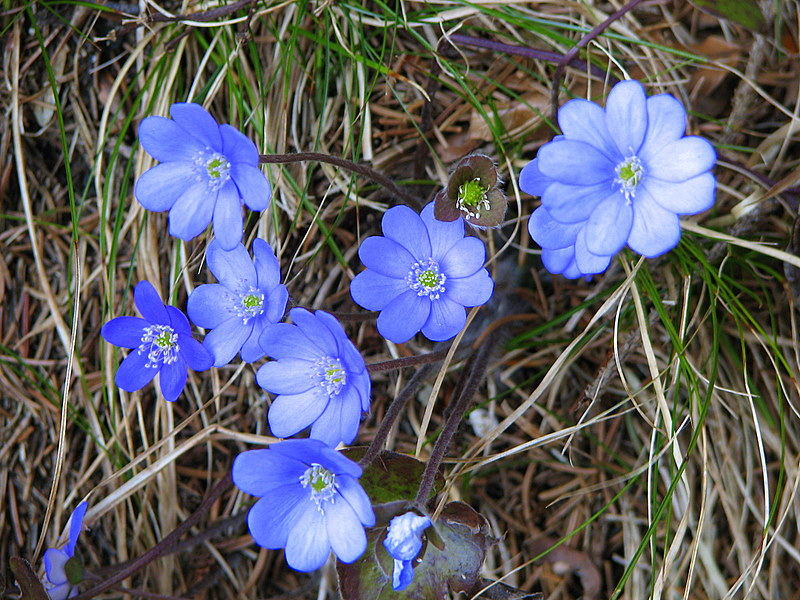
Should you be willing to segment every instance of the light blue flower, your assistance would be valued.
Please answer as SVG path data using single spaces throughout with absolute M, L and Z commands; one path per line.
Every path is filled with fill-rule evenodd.
M 268 449 L 246 451 L 238 455 L 233 464 L 232 477 L 236 486 L 244 492 L 260 498 L 248 512 L 248 528 L 257 544 L 268 549 L 285 548 L 287 564 L 295 570 L 306 572 L 321 568 L 332 550 L 340 561 L 351 564 L 365 552 L 367 542 L 364 528 L 375 525 L 375 517 L 368 497 L 357 481 L 363 470 L 355 463 L 320 441 L 311 439 L 295 439 L 270 445 Z
M 142 174 L 135 184 L 134 192 L 137 199 L 146 209 L 153 211 L 169 211 L 169 233 L 185 241 L 201 234 L 213 219 L 214 233 L 224 250 L 233 249 L 241 240 L 243 230 L 242 201 L 254 211 L 263 211 L 268 205 L 271 194 L 271 186 L 259 167 L 259 156 L 254 143 L 232 126 L 225 124 L 221 125 L 200 105 L 192 103 L 175 103 L 170 108 L 172 119 L 153 115 L 142 120 L 138 130 L 139 140 L 143 148 L 160 163 Z
M 258 238 L 253 241 L 253 260 L 241 244 L 229 251 L 223 250 L 218 240 L 213 240 L 208 247 L 206 257 L 209 268 L 220 283 L 199 285 L 188 298 L 187 311 L 190 318 L 196 325 L 210 330 L 202 343 L 214 356 L 214 365 L 218 367 L 227 364 L 240 351 L 243 360 L 251 363 L 263 357 L 265 353 L 259 343 L 260 337 L 266 327 L 277 322 L 283 317 L 288 297 L 286 287 L 280 283 L 280 272 L 277 259 L 269 246 L 264 240 Z
M 666 93 L 647 98 L 641 83 L 623 80 L 610 91 L 605 108 L 587 100 L 573 99 L 559 109 L 558 119 L 562 134 L 540 148 L 537 156 L 520 173 L 520 187 L 529 194 L 541 196 L 542 205 L 529 220 L 530 235 L 543 249 L 543 260 L 548 270 L 570 277 L 599 273 L 606 269 L 612 257 L 626 245 L 645 257 L 655 257 L 672 249 L 680 239 L 679 215 L 695 214 L 709 209 L 714 204 L 715 178 L 711 172 L 716 160 L 715 148 L 706 140 L 697 136 L 685 136 L 686 113 L 679 101 Z
M 89 504 L 84 501 L 77 506 L 70 516 L 69 521 L 69 535 L 67 544 L 60 548 L 50 548 L 45 551 L 43 559 L 45 570 L 45 578 L 43 584 L 51 600 L 63 600 L 78 595 L 77 582 L 74 576 L 69 577 L 75 569 L 71 569 L 68 563 L 73 560 L 77 541 L 83 526 L 83 520 Z M 80 571 L 79 565 L 76 571 Z
M 422 534 L 431 524 L 430 517 L 422 516 L 412 512 L 408 512 L 391 519 L 383 544 L 389 554 L 394 559 L 393 578 L 393 589 L 397 591 L 405 589 L 411 582 L 413 578 L 413 563 L 421 551 L 422 545 Z
M 294 308 L 289 313 L 294 324 L 280 323 L 265 328 L 260 340 L 263 351 L 276 360 L 263 364 L 257 372 L 257 382 L 262 387 L 278 396 L 270 407 L 268 414 L 270 429 L 276 437 L 289 437 L 311 425 L 311 437 L 323 441 L 333 447 L 341 442 L 348 444 L 356 437 L 362 412 L 368 412 L 370 405 L 371 381 L 363 359 L 347 336 L 339 322 L 331 315 L 322 311 L 310 312 L 302 308 Z

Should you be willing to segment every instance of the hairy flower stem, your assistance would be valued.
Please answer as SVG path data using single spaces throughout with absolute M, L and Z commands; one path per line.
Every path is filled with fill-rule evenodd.
M 561 81 L 567 68 L 577 56 L 578 52 L 587 45 L 604 31 L 613 23 L 643 1 L 644 0 L 631 0 L 601 23 L 587 33 L 559 60 L 553 77 L 551 97 L 552 115 L 554 121 L 557 117 L 559 96 Z M 605 78 L 605 72 L 600 76 Z
M 102 582 L 77 596 L 72 600 L 88 600 L 113 587 L 141 569 L 154 560 L 171 552 L 173 547 L 178 543 L 179 539 L 204 517 L 212 506 L 232 485 L 231 473 L 228 473 L 223 479 L 216 484 L 194 512 L 182 523 L 166 536 L 158 543 L 118 572 Z
M 459 383 L 460 393 L 455 400 L 447 409 L 445 422 L 442 432 L 436 441 L 422 477 L 415 502 L 420 509 L 424 508 L 429 498 L 441 463 L 462 420 L 464 414 L 469 406 L 476 391 L 485 374 L 491 349 L 493 345 L 494 336 L 490 336 L 478 349 L 464 370 L 464 375 Z
M 425 354 L 389 360 L 368 364 L 367 369 L 372 372 L 387 371 L 412 366 L 436 362 L 443 360 L 448 353 L 449 349 L 442 350 Z
M 376 170 L 364 165 L 342 158 L 322 153 L 308 152 L 265 155 L 258 156 L 261 164 L 282 164 L 309 161 L 316 161 L 331 164 L 361 175 L 370 179 L 386 189 L 405 203 L 419 210 L 423 207 L 423 200 L 409 193 L 398 186 L 389 178 Z
M 359 462 L 360 467 L 366 467 L 379 455 L 391 430 L 394 423 L 403 410 L 407 402 L 420 386 L 432 369 L 432 364 L 427 364 L 418 369 L 406 385 L 394 399 L 389 406 L 370 445 Z

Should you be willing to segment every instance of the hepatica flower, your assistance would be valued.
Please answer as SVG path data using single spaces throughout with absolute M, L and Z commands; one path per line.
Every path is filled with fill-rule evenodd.
M 74 557 L 77 541 L 81 531 L 84 517 L 88 506 L 87 502 L 82 502 L 75 508 L 69 519 L 69 535 L 67 544 L 60 548 L 50 548 L 45 551 L 43 559 L 45 570 L 45 578 L 43 584 L 51 600 L 62 600 L 78 595 L 77 584 L 83 580 L 83 568 Z
M 272 433 L 279 437 L 289 437 L 311 425 L 311 437 L 320 440 L 333 447 L 342 442 L 348 445 L 356 436 L 362 412 L 368 411 L 370 406 L 371 381 L 363 359 L 333 316 L 322 311 L 310 312 L 301 308 L 293 308 L 289 314 L 294 324 L 281 323 L 265 328 L 260 340 L 263 351 L 276 360 L 263 364 L 257 372 L 257 381 L 261 387 L 277 395 L 268 412 L 268 420 Z
M 623 80 L 610 91 L 605 109 L 592 102 L 580 99 L 571 100 L 559 109 L 558 120 L 563 134 L 541 148 L 536 158 L 523 169 L 520 175 L 520 187 L 529 194 L 541 196 L 542 206 L 535 211 L 529 222 L 530 235 L 543 249 L 543 262 L 549 271 L 571 277 L 599 273 L 606 269 L 612 257 L 626 245 L 645 257 L 655 257 L 673 248 L 680 239 L 679 215 L 699 214 L 714 205 L 715 179 L 711 171 L 716 159 L 714 148 L 707 140 L 697 136 L 685 136 L 686 114 L 680 102 L 671 95 L 661 94 L 647 98 L 641 83 Z
M 267 449 L 246 451 L 237 456 L 232 467 L 232 477 L 236 486 L 247 493 L 260 498 L 248 512 L 248 527 L 253 538 L 260 546 L 271 549 L 285 548 L 286 562 L 295 570 L 309 572 L 322 566 L 332 550 L 341 562 L 350 563 L 358 559 L 366 549 L 366 536 L 363 528 L 375 525 L 375 517 L 368 497 L 357 481 L 362 473 L 362 468 L 319 440 L 297 439 L 273 444 Z
M 507 199 L 499 187 L 499 175 L 496 167 L 490 157 L 480 154 L 473 154 L 460 160 L 450 176 L 446 187 L 434 197 L 434 217 L 441 221 L 451 221 L 462 218 L 471 225 L 478 228 L 497 227 L 502 223 L 507 207 Z
M 209 268 L 220 283 L 199 285 L 188 298 L 187 307 L 188 316 L 197 326 L 212 330 L 205 336 L 203 344 L 213 353 L 215 366 L 225 366 L 239 351 L 245 362 L 253 362 L 265 356 L 258 340 L 266 327 L 277 322 L 283 317 L 288 297 L 286 287 L 280 283 L 280 272 L 278 262 L 269 245 L 263 239 L 254 239 L 253 244 L 253 260 L 241 244 L 229 251 L 224 250 L 217 238 L 209 244 L 206 256 Z
M 382 220 L 383 236 L 373 236 L 364 240 L 359 249 L 359 255 L 367 270 L 358 274 L 351 283 L 351 294 L 355 302 L 366 309 L 381 311 L 377 321 L 378 332 L 394 343 L 404 343 L 420 330 L 430 340 L 443 341 L 452 338 L 463 328 L 466 320 L 465 308 L 483 304 L 491 297 L 494 284 L 484 266 L 485 248 L 480 238 L 464 236 L 464 223 L 462 219 L 446 222 L 436 220 L 433 214 L 434 206 L 430 202 L 419 215 L 407 206 L 397 206 L 386 211 Z
M 413 562 L 419 554 L 422 547 L 422 532 L 432 524 L 428 516 L 422 516 L 409 512 L 391 519 L 383 545 L 394 561 L 393 578 L 393 589 L 397 591 L 405 589 L 411 582 L 413 578 Z
M 114 381 L 123 390 L 131 392 L 141 389 L 158 374 L 161 392 L 166 400 L 173 401 L 177 399 L 186 383 L 188 367 L 198 372 L 206 370 L 213 365 L 213 356 L 203 345 L 192 337 L 189 321 L 181 311 L 173 306 L 164 305 L 153 286 L 148 281 L 140 281 L 134 289 L 134 301 L 143 318 L 125 316 L 114 318 L 103 326 L 101 333 L 105 340 L 114 345 L 132 350 L 119 366 Z
M 253 142 L 229 124 L 219 125 L 205 109 L 195 103 L 176 103 L 170 107 L 171 119 L 159 116 L 146 117 L 140 124 L 138 133 L 141 146 L 160 163 L 147 171 L 136 181 L 134 192 L 137 199 L 146 209 L 153 211 L 169 211 L 169 233 L 185 241 L 197 237 L 213 221 L 214 234 L 224 249 L 231 250 L 240 242 L 243 230 L 242 201 L 254 211 L 262 211 L 267 207 L 271 194 L 271 186 L 259 168 L 259 155 Z

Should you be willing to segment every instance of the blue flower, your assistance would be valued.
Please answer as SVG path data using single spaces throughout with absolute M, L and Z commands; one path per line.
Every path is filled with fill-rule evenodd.
M 267 449 L 246 451 L 236 457 L 232 470 L 232 477 L 236 486 L 247 493 L 260 498 L 248 512 L 248 529 L 258 545 L 271 549 L 285 548 L 287 564 L 295 570 L 307 572 L 322 567 L 332 549 L 341 562 L 350 563 L 358 559 L 366 549 L 366 536 L 363 528 L 375 525 L 375 517 L 368 497 L 357 481 L 363 472 L 360 466 L 318 440 L 296 439 L 273 444 Z
M 382 543 L 394 561 L 393 578 L 393 589 L 397 591 L 405 589 L 411 582 L 413 577 L 413 562 L 419 554 L 422 547 L 422 532 L 431 525 L 430 517 L 422 516 L 410 512 L 391 518 L 386 537 Z
M 145 150 L 161 163 L 146 171 L 136 182 L 134 192 L 137 199 L 146 209 L 153 211 L 169 211 L 169 234 L 184 240 L 192 239 L 202 233 L 213 219 L 214 233 L 224 250 L 231 250 L 240 242 L 243 230 L 242 201 L 255 211 L 263 211 L 268 205 L 271 194 L 271 186 L 259 168 L 259 155 L 253 142 L 229 124 L 219 125 L 205 109 L 195 103 L 176 103 L 170 107 L 171 119 L 159 116 L 150 116 L 141 121 L 138 132 L 140 143 Z
M 119 366 L 114 382 L 125 391 L 132 392 L 140 389 L 152 380 L 156 374 L 160 374 L 160 387 L 165 400 L 174 401 L 180 395 L 187 378 L 187 368 L 202 372 L 213 365 L 213 357 L 203 345 L 192 337 L 190 325 L 184 313 L 172 306 L 164 305 L 152 285 L 146 281 L 140 281 L 134 289 L 134 300 L 137 308 L 144 318 L 132 317 L 116 317 L 103 326 L 101 333 L 105 340 L 116 346 L 133 349 Z
M 333 316 L 322 311 L 310 312 L 302 308 L 293 308 L 289 314 L 294 324 L 281 323 L 265 328 L 260 340 L 263 351 L 276 360 L 263 364 L 257 372 L 257 382 L 263 388 L 278 395 L 268 411 L 268 420 L 272 433 L 279 437 L 289 437 L 311 425 L 311 437 L 320 440 L 333 447 L 342 442 L 348 445 L 356 436 L 362 412 L 368 411 L 370 406 L 371 382 L 363 359 Z
M 715 150 L 707 140 L 696 136 L 685 136 L 686 114 L 680 102 L 671 95 L 661 94 L 647 98 L 641 83 L 623 80 L 609 94 L 605 109 L 587 100 L 573 99 L 560 108 L 557 119 L 563 133 L 541 148 L 536 158 L 523 169 L 520 175 L 520 187 L 529 194 L 541 196 L 542 205 L 529 220 L 530 235 L 543 249 L 543 260 L 549 271 L 573 277 L 605 271 L 613 256 L 626 245 L 646 258 L 661 255 L 676 246 L 681 234 L 679 216 L 695 214 L 709 209 L 715 201 L 715 178 L 711 172 L 716 160 Z
M 355 302 L 366 309 L 381 311 L 377 321 L 378 332 L 394 343 L 404 343 L 420 331 L 431 340 L 442 341 L 452 338 L 463 328 L 466 320 L 465 308 L 481 305 L 491 297 L 494 285 L 484 265 L 486 247 L 478 237 L 465 237 L 463 219 L 443 223 L 433 217 L 434 205 L 430 203 L 418 214 L 406 206 L 394 206 L 384 214 L 382 221 L 383 236 L 373 236 L 364 240 L 359 249 L 359 255 L 367 270 L 358 274 L 351 283 L 351 294 Z
M 277 259 L 268 244 L 263 239 L 254 239 L 253 244 L 254 260 L 240 243 L 231 251 L 224 251 L 216 238 L 209 244 L 206 256 L 209 267 L 220 283 L 200 285 L 188 297 L 187 308 L 188 317 L 197 325 L 211 330 L 206 336 L 203 343 L 214 355 L 214 365 L 218 367 L 227 364 L 240 351 L 244 361 L 251 363 L 265 356 L 258 340 L 266 327 L 277 322 L 283 317 L 288 297 L 286 287 L 280 283 L 280 272 Z
M 76 571 L 66 563 L 73 558 L 78 538 L 82 529 L 82 523 L 89 503 L 84 501 L 77 506 L 70 516 L 69 521 L 69 535 L 67 544 L 60 548 L 48 548 L 44 554 L 45 580 L 43 584 L 51 600 L 63 600 L 78 595 L 76 584 L 80 582 L 73 576 L 69 577 Z M 77 571 L 81 571 L 79 565 Z

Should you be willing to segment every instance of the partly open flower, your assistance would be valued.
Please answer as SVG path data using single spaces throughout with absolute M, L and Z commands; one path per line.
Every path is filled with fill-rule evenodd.
M 319 440 L 299 439 L 272 444 L 268 449 L 246 451 L 238 455 L 233 464 L 232 475 L 235 485 L 243 491 L 260 498 L 248 512 L 248 529 L 258 545 L 271 549 L 285 548 L 287 565 L 298 571 L 312 571 L 322 566 L 332 550 L 340 561 L 351 564 L 365 552 L 367 542 L 364 528 L 375 525 L 375 517 L 368 497 L 357 481 L 362 473 L 362 468 Z
M 553 272 L 575 277 L 604 271 L 613 256 L 627 244 L 633 250 L 647 257 L 655 257 L 673 248 L 680 239 L 679 215 L 697 214 L 713 206 L 716 180 L 711 172 L 716 160 L 714 148 L 707 140 L 696 136 L 684 136 L 687 115 L 679 101 L 667 93 L 646 98 L 642 85 L 635 81 L 622 81 L 609 94 L 605 109 L 589 100 L 572 99 L 559 109 L 558 120 L 563 133 L 540 148 L 537 157 L 523 169 L 520 175 L 520 187 L 529 194 L 541 196 L 542 206 L 529 221 L 530 234 L 542 247 L 546 267 Z
M 206 336 L 203 343 L 214 356 L 214 366 L 225 366 L 239 351 L 245 362 L 253 362 L 263 357 L 265 353 L 259 343 L 260 337 L 266 327 L 277 322 L 283 317 L 288 297 L 286 287 L 280 283 L 280 272 L 277 259 L 269 246 L 264 240 L 258 238 L 253 241 L 253 260 L 241 244 L 229 251 L 223 250 L 217 238 L 209 244 L 206 256 L 209 268 L 220 283 L 199 285 L 188 298 L 187 311 L 190 318 L 196 325 L 211 330 Z
M 124 390 L 130 392 L 139 390 L 159 374 L 160 388 L 165 399 L 169 401 L 175 401 L 184 387 L 187 379 L 187 369 L 202 371 L 209 369 L 213 363 L 213 356 L 202 344 L 193 338 L 189 322 L 183 312 L 173 306 L 164 305 L 153 286 L 148 281 L 140 281 L 134 289 L 134 301 L 143 318 L 125 316 L 114 318 L 103 326 L 101 333 L 105 340 L 114 345 L 132 350 L 119 366 L 115 378 L 115 383 Z
M 84 501 L 77 506 L 70 516 L 68 526 L 69 534 L 68 541 L 62 548 L 50 548 L 45 551 L 43 559 L 45 570 L 45 578 L 43 584 L 51 600 L 63 600 L 78 595 L 77 584 L 83 580 L 83 569 L 80 563 L 74 557 L 77 541 L 82 529 L 83 520 L 89 504 Z
M 460 160 L 451 174 L 446 187 L 438 193 L 434 199 L 434 217 L 440 221 L 453 221 L 463 217 L 466 222 L 478 228 L 497 227 L 502 223 L 507 207 L 507 198 L 499 188 L 498 171 L 492 160 L 487 156 L 480 154 L 473 154 Z
M 371 382 L 363 359 L 338 322 L 332 315 L 322 311 L 310 312 L 302 308 L 293 308 L 289 314 L 294 324 L 280 323 L 266 327 L 260 340 L 263 351 L 276 360 L 263 364 L 257 372 L 257 382 L 262 387 L 278 396 L 269 408 L 268 419 L 272 433 L 279 437 L 288 437 L 311 425 L 311 437 L 320 440 L 333 447 L 342 442 L 348 445 L 356 436 L 362 413 L 368 411 L 370 406 Z
M 405 589 L 411 582 L 413 578 L 413 564 L 422 549 L 422 534 L 431 524 L 430 517 L 422 516 L 412 512 L 408 512 L 391 519 L 383 544 L 389 554 L 394 559 L 393 578 L 393 589 L 397 591 Z
M 483 264 L 485 257 L 485 244 L 477 237 L 465 237 L 463 219 L 445 223 L 434 218 L 432 202 L 426 206 L 420 215 L 405 206 L 396 206 L 386 212 L 382 220 L 383 236 L 373 236 L 364 240 L 359 249 L 359 256 L 367 269 L 356 276 L 351 283 L 351 294 L 355 302 L 366 309 L 381 311 L 377 321 L 378 331 L 386 338 L 396 343 L 404 343 L 420 330 L 431 340 L 442 341 L 452 338 L 465 326 L 466 308 L 484 304 L 492 295 L 494 284 Z
M 175 103 L 170 108 L 171 119 L 159 116 L 146 117 L 140 124 L 138 133 L 141 146 L 160 163 L 147 171 L 137 180 L 134 191 L 137 200 L 147 209 L 153 211 L 169 211 L 169 234 L 184 240 L 192 239 L 202 233 L 213 219 L 214 233 L 223 249 L 232 250 L 241 240 L 243 230 L 242 201 L 254 211 L 263 211 L 268 205 L 271 194 L 271 186 L 259 167 L 259 156 L 254 143 L 232 126 L 225 124 L 221 125 L 200 105 L 192 103 Z

